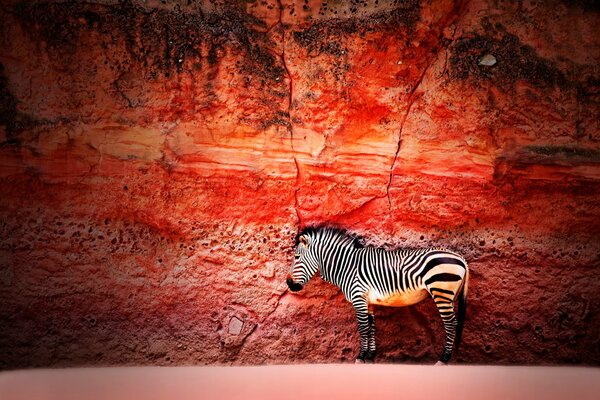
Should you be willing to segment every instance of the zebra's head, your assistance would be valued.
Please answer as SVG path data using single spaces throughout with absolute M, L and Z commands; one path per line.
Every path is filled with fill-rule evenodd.
M 287 277 L 286 283 L 292 292 L 296 292 L 302 289 L 305 284 L 309 281 L 319 268 L 319 264 L 316 256 L 314 238 L 306 234 L 304 234 L 299 236 L 298 242 L 295 249 L 294 258 L 290 272 Z

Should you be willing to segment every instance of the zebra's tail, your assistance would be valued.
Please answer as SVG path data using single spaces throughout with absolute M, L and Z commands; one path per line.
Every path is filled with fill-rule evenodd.
M 461 342 L 462 334 L 466 313 L 467 303 L 467 299 L 469 276 L 469 270 L 467 266 L 464 281 L 464 282 L 460 291 L 458 301 L 457 319 L 457 323 L 455 339 L 455 350 L 457 353 Z

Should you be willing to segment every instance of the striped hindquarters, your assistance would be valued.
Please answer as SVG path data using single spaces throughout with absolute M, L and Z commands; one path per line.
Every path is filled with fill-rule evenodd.
M 452 300 L 462 286 L 462 282 L 465 276 L 467 267 L 467 262 L 460 256 L 447 250 L 432 250 L 423 255 L 423 261 L 415 275 L 418 276 L 431 295 L 435 297 L 435 289 L 442 293 L 447 292 L 444 294 L 451 295 Z M 448 293 L 451 290 L 452 294 Z
M 426 253 L 418 275 L 423 284 L 432 297 L 441 316 L 446 334 L 443 352 L 439 361 L 444 364 L 448 362 L 452 354 L 454 345 L 458 348 L 460 343 L 465 319 L 468 270 L 466 261 L 457 254 L 443 250 L 436 250 Z M 455 298 L 459 298 L 458 311 L 456 314 L 454 307 Z

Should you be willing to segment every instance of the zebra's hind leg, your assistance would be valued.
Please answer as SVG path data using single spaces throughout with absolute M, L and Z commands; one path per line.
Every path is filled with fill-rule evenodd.
M 435 294 L 433 297 L 443 322 L 445 333 L 445 341 L 443 351 L 439 361 L 437 364 L 447 364 L 451 357 L 453 349 L 454 341 L 456 335 L 457 319 L 454 310 L 453 301 L 453 297 L 445 297 L 449 294 L 441 295 Z

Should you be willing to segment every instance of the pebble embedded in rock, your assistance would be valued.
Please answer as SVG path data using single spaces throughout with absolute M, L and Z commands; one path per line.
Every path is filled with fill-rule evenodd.
M 497 63 L 497 59 L 492 55 L 490 54 L 486 54 L 482 57 L 481 57 L 478 63 L 478 65 L 487 66 L 492 66 L 496 64 Z
M 232 317 L 229 323 L 228 332 L 233 335 L 239 335 L 241 332 L 244 324 L 245 323 L 236 317 Z

